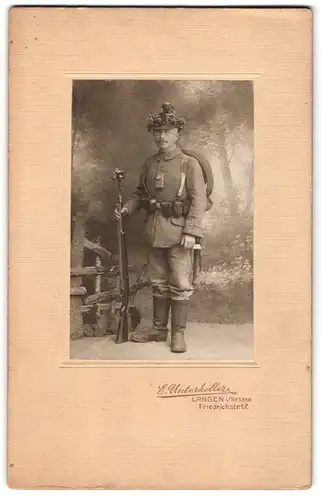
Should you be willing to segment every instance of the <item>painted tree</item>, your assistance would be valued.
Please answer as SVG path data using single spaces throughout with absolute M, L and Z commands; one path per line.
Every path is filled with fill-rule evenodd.
M 228 206 L 231 214 L 235 214 L 238 207 L 237 196 L 237 191 L 233 181 L 231 166 L 236 147 L 240 144 L 248 143 L 249 150 L 253 149 L 253 91 L 251 82 L 226 81 L 207 82 L 182 82 L 181 84 L 185 90 L 186 97 L 189 101 L 189 112 L 192 124 L 195 128 L 195 133 L 191 132 L 193 142 L 207 148 L 219 160 L 221 173 L 224 184 Z

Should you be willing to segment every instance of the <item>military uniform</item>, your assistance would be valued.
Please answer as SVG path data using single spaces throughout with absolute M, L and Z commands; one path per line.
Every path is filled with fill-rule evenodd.
M 202 221 L 206 207 L 206 191 L 201 167 L 196 159 L 185 155 L 177 145 L 175 150 L 168 153 L 157 153 L 147 160 L 142 169 L 138 186 L 132 198 L 126 205 L 130 214 L 140 208 L 146 206 L 146 200 L 157 206 L 148 215 L 146 223 L 146 230 L 150 247 L 148 254 L 150 276 L 154 297 L 169 297 L 173 300 L 188 300 L 192 294 L 193 288 L 191 280 L 192 268 L 192 249 L 185 249 L 181 244 L 182 234 L 187 234 L 197 237 L 202 237 Z M 179 191 L 182 179 L 182 174 L 186 174 L 182 191 L 178 200 L 182 207 L 186 207 L 186 213 L 166 216 L 162 208 L 162 202 L 166 208 L 166 203 L 171 204 Z M 156 179 L 159 173 L 163 174 L 163 187 L 158 189 Z
M 146 230 L 149 244 L 148 259 L 149 278 L 152 286 L 154 311 L 153 318 L 153 331 L 146 335 L 138 334 L 131 335 L 134 341 L 166 340 L 168 318 L 170 306 L 172 311 L 172 352 L 184 352 L 186 348 L 183 336 L 186 327 L 187 309 L 188 302 L 193 292 L 192 276 L 193 258 L 193 249 L 185 248 L 181 243 L 182 235 L 190 235 L 196 237 L 202 237 L 202 221 L 206 208 L 206 189 L 201 166 L 195 158 L 188 156 L 177 146 L 170 152 L 159 152 L 149 158 L 142 167 L 138 185 L 130 200 L 125 204 L 129 215 L 142 208 L 147 210 Z M 177 343 L 178 334 L 183 341 Z

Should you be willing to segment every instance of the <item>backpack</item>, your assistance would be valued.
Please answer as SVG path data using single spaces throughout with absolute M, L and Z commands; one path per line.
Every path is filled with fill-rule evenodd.
M 214 181 L 212 169 L 211 165 L 208 159 L 201 153 L 198 150 L 181 148 L 182 152 L 186 155 L 195 158 L 199 163 L 202 169 L 204 181 L 206 186 L 207 206 L 206 211 L 210 210 L 213 204 L 211 197 L 213 191 L 214 185 Z

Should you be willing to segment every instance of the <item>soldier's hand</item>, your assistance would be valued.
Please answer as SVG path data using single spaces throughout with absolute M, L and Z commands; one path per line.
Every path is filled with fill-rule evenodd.
M 183 235 L 181 241 L 181 245 L 188 249 L 189 248 L 193 248 L 195 244 L 195 237 L 190 235 Z
M 115 218 L 118 220 L 120 220 L 120 217 L 121 215 L 126 216 L 129 214 L 128 209 L 127 207 L 123 207 L 120 212 L 117 208 L 114 210 Z

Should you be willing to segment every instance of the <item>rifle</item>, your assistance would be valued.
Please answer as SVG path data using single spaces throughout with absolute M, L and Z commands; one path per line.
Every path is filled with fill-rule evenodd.
M 123 217 L 121 210 L 123 207 L 123 188 L 124 172 L 116 168 L 111 179 L 116 182 L 118 191 L 117 200 L 117 209 L 120 214 L 118 222 L 118 237 L 119 259 L 120 290 L 121 296 L 121 306 L 117 332 L 116 337 L 116 343 L 123 343 L 129 341 L 129 303 L 130 293 L 129 282 L 128 259 L 126 240 L 126 235 L 124 230 Z
M 197 281 L 198 276 L 201 269 L 201 252 L 202 248 L 201 243 L 201 238 L 197 237 L 195 239 L 195 244 L 193 248 L 194 249 L 193 268 L 193 285 L 195 285 Z
M 121 305 L 119 315 L 119 319 L 115 343 L 123 343 L 129 341 L 129 331 L 135 330 L 141 321 L 141 314 L 137 307 L 133 305 L 133 302 L 138 290 L 150 284 L 142 279 L 146 267 L 146 263 L 143 267 L 134 285 L 130 286 L 129 279 L 129 273 L 128 256 L 126 240 L 126 234 L 124 229 L 123 218 L 121 211 L 123 207 L 123 188 L 124 172 L 120 170 L 116 169 L 113 174 L 112 179 L 117 183 L 118 193 L 116 207 L 120 215 L 118 222 L 118 237 L 119 259 L 120 292 L 121 300 Z

